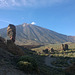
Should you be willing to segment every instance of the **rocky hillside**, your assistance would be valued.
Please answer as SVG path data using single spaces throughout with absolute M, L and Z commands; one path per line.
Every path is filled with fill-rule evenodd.
M 56 43 L 71 42 L 75 42 L 75 41 L 74 37 L 69 36 L 61 34 L 58 33 L 51 30 L 40 27 L 35 25 L 24 23 L 24 24 L 16 26 L 17 32 L 16 41 L 17 39 L 16 43 L 19 44 L 24 44 L 28 45 L 33 44 L 38 44 L 36 45 L 40 44 L 43 44 Z M 0 35 L 5 38 L 7 38 L 7 28 L 2 28 L 4 29 L 0 29 Z
M 0 75 L 27 75 L 21 71 L 17 69 L 16 68 L 14 59 L 17 57 L 11 53 L 13 52 L 9 52 L 9 49 L 7 48 L 9 48 L 7 44 L 5 42 L 4 38 L 0 37 Z M 13 51 L 15 52 L 14 49 Z M 16 46 L 16 45 L 15 44 L 15 46 Z

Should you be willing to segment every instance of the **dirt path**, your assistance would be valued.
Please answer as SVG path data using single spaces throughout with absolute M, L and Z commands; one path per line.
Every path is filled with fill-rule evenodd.
M 51 67 L 55 68 L 57 68 L 50 63 L 56 60 L 56 58 L 53 58 L 49 56 L 45 58 L 45 63 L 46 65 Z
M 56 61 L 56 58 L 49 56 L 45 58 L 45 64 L 48 66 L 55 68 L 59 68 L 66 69 L 66 67 L 57 67 L 51 64 L 51 62 Z M 70 65 L 71 65 L 70 60 L 69 60 L 66 62 Z

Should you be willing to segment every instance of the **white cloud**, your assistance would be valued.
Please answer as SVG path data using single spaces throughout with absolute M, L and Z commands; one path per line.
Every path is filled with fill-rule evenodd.
M 32 7 L 30 6 L 35 7 L 33 6 L 38 7 L 47 6 L 51 6 L 51 5 L 64 2 L 69 1 L 71 0 L 0 0 L 0 8 L 3 7 L 7 7 L 18 6 L 16 7 L 21 6 L 30 7 L 28 6 Z
M 0 0 L 0 7 L 7 7 L 8 5 L 7 1 L 5 0 Z
M 12 5 L 15 6 L 19 6 L 20 4 L 15 0 L 11 0 Z
M 37 23 L 33 22 L 31 24 L 35 25 Z
M 13 23 L 8 21 L 2 20 L 0 20 L 0 22 L 3 22 L 11 24 Z
M 19 6 L 20 6 L 20 2 L 17 1 L 19 0 L 0 0 L 0 8 L 6 7 Z

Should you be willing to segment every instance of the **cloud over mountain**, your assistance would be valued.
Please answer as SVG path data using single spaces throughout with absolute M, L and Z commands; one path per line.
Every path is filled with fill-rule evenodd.
M 37 23 L 33 22 L 31 24 L 33 25 Z

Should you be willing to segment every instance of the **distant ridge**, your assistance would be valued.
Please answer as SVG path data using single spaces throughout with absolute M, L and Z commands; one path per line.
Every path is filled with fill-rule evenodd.
M 75 37 L 73 36 L 69 36 L 58 33 L 51 30 L 40 27 L 35 25 L 24 23 L 24 24 L 16 26 L 17 32 L 16 41 L 17 39 L 16 43 L 18 44 L 29 45 L 35 44 L 33 45 L 43 44 L 47 44 L 51 43 L 51 44 L 55 43 L 59 43 L 70 42 L 75 42 Z M 0 29 L 0 36 L 5 37 L 3 38 L 7 38 L 7 28 L 2 28 L 4 29 Z

